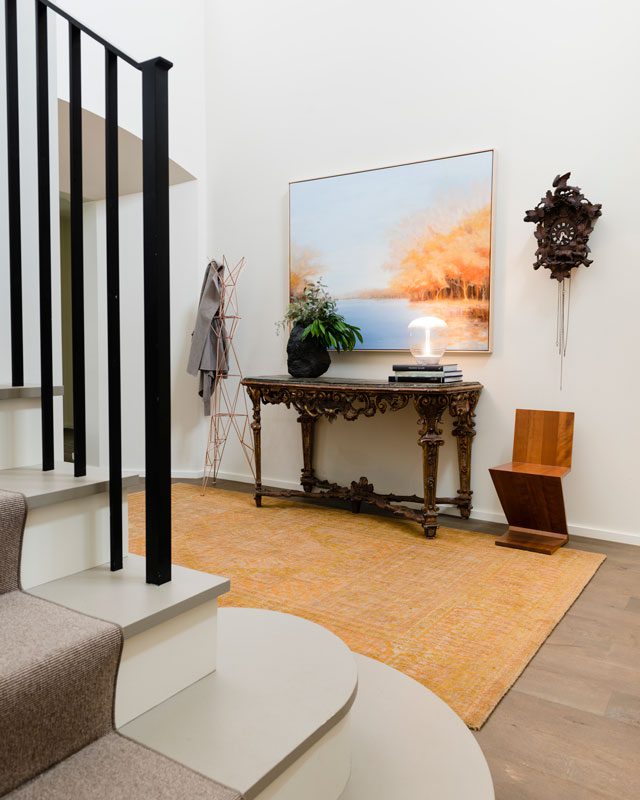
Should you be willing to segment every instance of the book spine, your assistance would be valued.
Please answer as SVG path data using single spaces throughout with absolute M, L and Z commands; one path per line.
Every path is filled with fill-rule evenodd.
M 462 382 L 462 377 L 415 377 L 400 375 L 395 375 L 393 376 L 389 376 L 389 382 L 425 383 L 426 384 L 436 384 L 455 383 Z
M 455 372 L 440 373 L 420 372 L 408 372 L 396 373 L 395 377 L 406 379 L 430 379 L 428 378 L 438 379 L 461 378 L 463 373 L 460 371 Z
M 417 365 L 419 364 L 403 365 L 398 364 L 391 367 L 394 372 L 441 372 L 445 373 L 458 371 L 458 364 L 438 365 Z

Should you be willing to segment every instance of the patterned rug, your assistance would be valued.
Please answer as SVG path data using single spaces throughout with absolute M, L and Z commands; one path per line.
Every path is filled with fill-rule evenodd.
M 177 484 L 173 486 L 173 563 L 230 577 L 232 591 L 221 598 L 221 605 L 264 608 L 292 613 L 323 625 L 343 639 L 352 650 L 374 658 L 404 672 L 434 691 L 474 730 L 481 726 L 595 573 L 605 556 L 564 547 L 552 557 L 495 546 L 491 535 L 440 527 L 436 540 L 427 541 L 416 523 L 301 503 L 265 498 L 261 509 L 256 508 L 251 495 L 211 487 L 203 497 L 200 486 Z M 130 552 L 144 554 L 144 492 L 129 496 Z

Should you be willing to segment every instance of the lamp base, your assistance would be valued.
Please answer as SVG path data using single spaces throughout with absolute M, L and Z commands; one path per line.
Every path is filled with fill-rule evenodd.
M 419 365 L 438 365 L 440 362 L 441 356 L 428 355 L 422 356 L 418 356 L 414 354 L 414 358 Z

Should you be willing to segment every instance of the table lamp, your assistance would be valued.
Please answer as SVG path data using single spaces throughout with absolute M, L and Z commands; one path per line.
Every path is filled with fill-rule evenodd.
M 434 365 L 438 364 L 447 347 L 447 323 L 438 317 L 430 316 L 413 319 L 408 325 L 409 333 L 409 350 L 420 365 Z

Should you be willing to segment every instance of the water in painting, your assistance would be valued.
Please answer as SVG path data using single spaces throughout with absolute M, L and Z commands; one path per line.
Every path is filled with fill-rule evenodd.
M 360 327 L 365 341 L 358 349 L 373 350 L 407 350 L 407 324 L 418 316 L 441 316 L 448 324 L 449 351 L 487 351 L 489 347 L 493 150 L 471 154 L 290 184 L 290 292 L 295 296 L 308 281 L 321 279 L 335 298 L 347 321 Z

